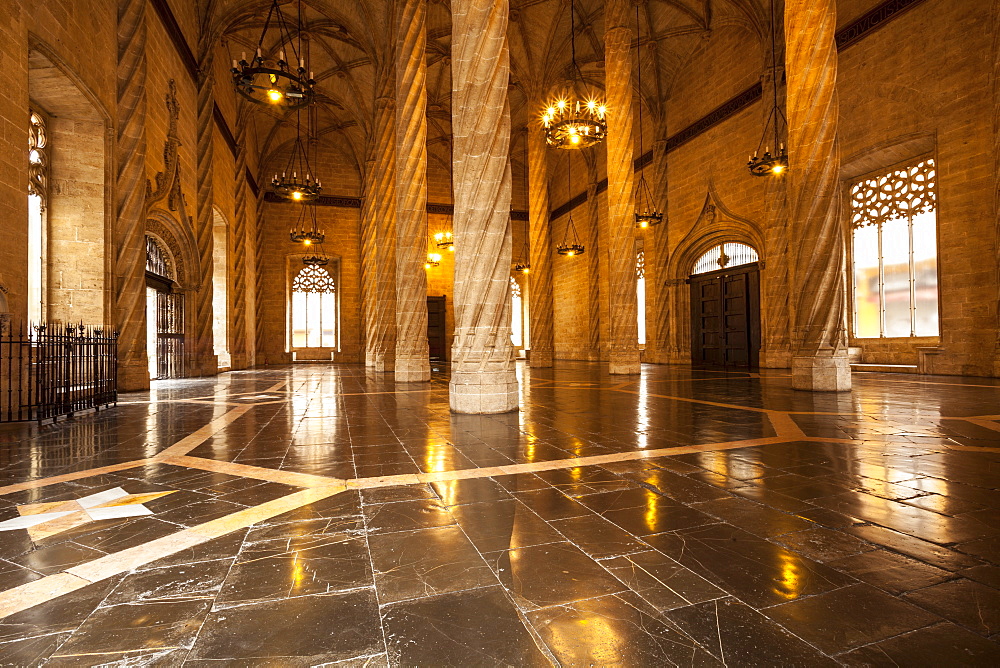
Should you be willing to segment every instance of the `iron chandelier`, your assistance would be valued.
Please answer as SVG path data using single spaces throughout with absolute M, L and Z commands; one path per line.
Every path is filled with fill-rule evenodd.
M 263 105 L 276 106 L 287 110 L 305 107 L 313 101 L 315 96 L 314 87 L 316 83 L 307 68 L 305 56 L 302 50 L 301 18 L 302 14 L 301 0 L 298 5 L 298 21 L 294 40 L 289 23 L 279 5 L 279 0 L 273 0 L 259 39 L 255 55 L 248 62 L 245 51 L 239 61 L 233 61 L 232 73 L 234 85 L 238 93 L 252 102 Z M 272 19 L 277 27 L 279 51 L 277 59 L 270 64 L 265 60 L 262 50 Z M 286 59 L 285 44 L 291 52 L 291 63 Z

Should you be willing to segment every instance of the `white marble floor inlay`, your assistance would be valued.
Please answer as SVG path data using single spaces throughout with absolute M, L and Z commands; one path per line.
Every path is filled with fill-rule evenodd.
M 130 494 L 120 487 L 110 489 L 73 500 L 21 505 L 16 508 L 21 516 L 0 522 L 0 531 L 27 529 L 32 539 L 36 541 L 91 522 L 140 516 L 154 514 L 143 503 L 171 494 L 174 490 L 162 492 L 139 494 Z

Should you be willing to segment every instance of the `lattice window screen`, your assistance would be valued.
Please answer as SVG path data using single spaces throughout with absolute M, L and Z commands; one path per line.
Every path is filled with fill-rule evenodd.
M 862 180 L 852 186 L 850 192 L 851 223 L 854 228 L 880 224 L 896 219 L 904 219 L 920 213 L 936 210 L 936 169 L 935 162 L 931 157 L 914 164 L 899 168 L 876 177 Z

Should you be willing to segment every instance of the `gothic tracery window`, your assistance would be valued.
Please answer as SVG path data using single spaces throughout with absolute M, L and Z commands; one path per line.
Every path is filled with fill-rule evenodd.
M 48 147 L 45 122 L 41 116 L 32 112 L 30 116 L 29 131 L 28 174 L 28 284 L 29 302 L 28 306 L 29 320 L 39 322 L 43 319 L 45 248 L 45 209 L 47 201 L 48 167 L 47 151 Z
M 636 264 L 636 283 L 637 307 L 638 343 L 643 346 L 646 342 L 646 306 L 645 283 L 644 250 L 637 251 Z
M 939 335 L 936 241 L 936 166 L 933 158 L 926 158 L 855 182 L 850 189 L 850 215 L 853 245 L 854 333 L 859 338 L 934 336 Z
M 337 318 L 336 283 L 330 273 L 322 267 L 311 265 L 306 266 L 297 273 L 292 284 L 292 314 L 291 343 L 293 348 L 337 348 Z
M 692 271 L 692 275 L 700 274 L 757 262 L 759 258 L 757 251 L 752 247 L 743 243 L 729 242 L 712 248 L 697 260 Z

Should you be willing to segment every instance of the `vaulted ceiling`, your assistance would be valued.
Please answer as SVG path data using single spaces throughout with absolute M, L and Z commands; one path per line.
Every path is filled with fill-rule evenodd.
M 302 29 L 310 65 L 318 84 L 318 101 L 297 119 L 295 112 L 283 115 L 274 109 L 255 108 L 253 126 L 261 152 L 260 165 L 266 166 L 283 153 L 294 136 L 295 122 L 305 123 L 307 112 L 321 142 L 335 146 L 360 173 L 364 168 L 367 141 L 373 122 L 375 97 L 392 85 L 393 22 L 390 17 L 394 0 L 284 0 L 283 11 L 294 21 L 301 7 Z M 769 0 L 638 0 L 636 6 L 639 29 L 638 49 L 642 63 L 642 104 L 656 122 L 664 100 L 669 99 L 672 81 L 698 51 L 704 48 L 713 30 L 737 24 L 757 36 L 765 33 Z M 557 90 L 564 88 L 572 72 L 569 0 L 510 0 L 509 42 L 511 53 L 510 97 L 513 128 L 521 128 L 537 113 L 539 106 Z M 428 158 L 448 170 L 450 163 L 450 95 L 451 12 L 449 0 L 428 0 L 427 27 Z M 256 48 L 271 0 L 216 0 L 212 25 L 220 57 L 228 61 Z M 603 0 L 573 0 L 577 64 L 588 85 L 603 88 Z M 263 47 L 265 57 L 284 47 L 272 29 Z

